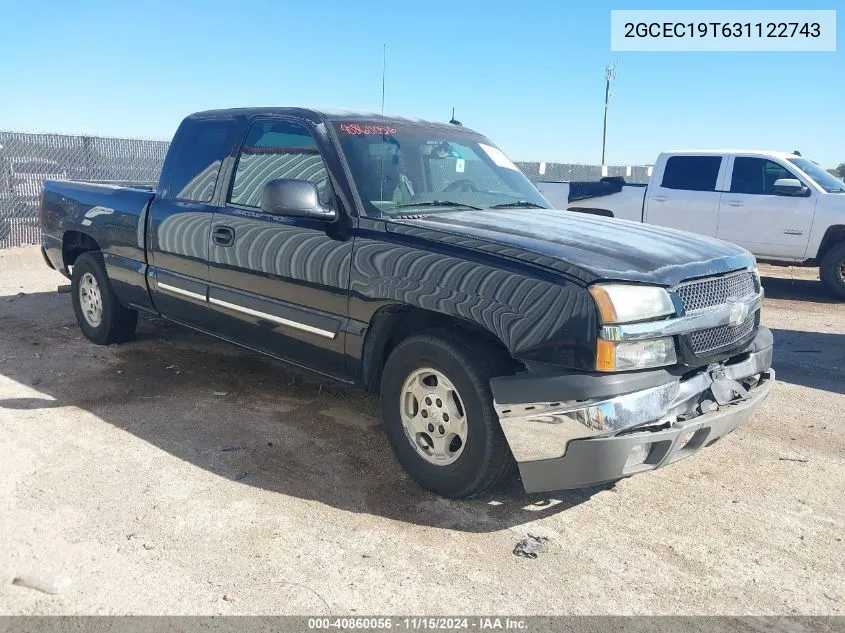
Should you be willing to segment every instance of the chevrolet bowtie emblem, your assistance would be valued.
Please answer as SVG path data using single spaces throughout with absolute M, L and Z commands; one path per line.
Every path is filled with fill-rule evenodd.
M 730 297 L 725 301 L 730 308 L 729 325 L 733 326 L 737 326 L 745 321 L 749 314 L 749 305 L 733 297 Z

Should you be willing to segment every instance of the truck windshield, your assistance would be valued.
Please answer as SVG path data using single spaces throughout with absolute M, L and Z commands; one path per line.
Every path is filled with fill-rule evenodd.
M 845 182 L 835 177 L 814 162 L 804 158 L 790 158 L 787 160 L 796 166 L 826 191 L 830 193 L 845 193 Z
M 457 127 L 453 130 L 413 123 L 365 121 L 341 121 L 334 124 L 359 194 L 369 214 L 396 215 L 497 207 L 520 208 L 550 208 L 549 204 L 515 165 L 496 147 L 484 137 Z

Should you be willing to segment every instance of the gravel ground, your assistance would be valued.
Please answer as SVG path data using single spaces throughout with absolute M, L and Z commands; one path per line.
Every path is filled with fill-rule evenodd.
M 0 250 L 0 614 L 845 614 L 845 504 L 845 379 L 845 306 L 827 299 L 813 270 L 767 268 L 764 322 L 775 332 L 778 385 L 753 419 L 724 441 L 666 469 L 624 480 L 609 489 L 527 497 L 516 479 L 495 494 L 464 502 L 446 501 L 421 491 L 401 472 L 379 428 L 375 397 L 324 381 L 157 319 L 143 319 L 136 342 L 105 348 L 90 344 L 76 327 L 69 295 L 55 292 L 64 279 L 44 266 L 36 247 Z M 514 545 L 529 533 L 550 538 L 550 550 L 533 560 L 514 556 Z

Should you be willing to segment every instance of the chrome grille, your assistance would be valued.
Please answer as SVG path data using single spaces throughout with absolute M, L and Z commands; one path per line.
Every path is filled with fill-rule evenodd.
M 752 296 L 758 292 L 753 272 L 747 270 L 732 274 L 684 283 L 673 289 L 681 298 L 686 313 L 726 303 L 728 298 L 743 299 Z
M 689 335 L 689 340 L 695 354 L 699 356 L 721 349 L 745 338 L 754 330 L 757 319 L 757 313 L 753 313 L 743 322 L 736 326 L 721 326 L 705 330 L 694 332 Z
M 754 273 L 747 270 L 737 272 L 722 276 L 697 280 L 680 284 L 673 289 L 683 303 L 685 313 L 689 314 L 712 307 L 727 304 L 729 299 L 742 300 L 752 297 L 760 291 Z M 722 326 L 693 332 L 685 337 L 694 355 L 698 357 L 703 357 L 728 348 L 733 344 L 746 339 L 754 332 L 759 322 L 759 311 L 751 314 L 740 325 L 730 326 Z

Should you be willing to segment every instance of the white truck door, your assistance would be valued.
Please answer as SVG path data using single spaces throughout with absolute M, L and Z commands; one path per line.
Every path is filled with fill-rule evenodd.
M 730 177 L 721 198 L 717 237 L 744 247 L 757 256 L 787 259 L 804 259 L 818 194 L 811 186 L 784 162 L 774 157 L 746 156 L 738 154 L 729 158 L 729 169 Z M 798 179 L 807 189 L 806 195 L 796 196 L 775 194 L 774 182 L 779 179 Z
M 647 190 L 644 221 L 651 224 L 684 230 L 715 237 L 717 232 L 720 196 L 718 184 L 725 178 L 724 161 L 722 155 L 706 155 L 678 154 L 660 158 Z

